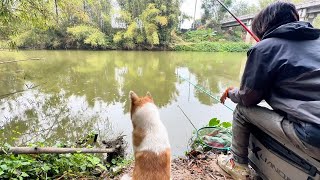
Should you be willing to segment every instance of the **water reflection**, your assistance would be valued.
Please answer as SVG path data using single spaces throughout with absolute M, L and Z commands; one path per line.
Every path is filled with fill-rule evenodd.
M 2 118 L 2 126 L 4 127 L 1 136 L 7 143 L 19 145 L 34 141 L 41 141 L 45 140 L 52 143 L 59 141 L 66 142 L 74 142 L 82 137 L 84 133 L 88 133 L 93 129 L 104 132 L 99 136 L 106 137 L 108 134 L 109 130 L 108 126 L 110 126 L 108 119 L 108 106 L 103 100 L 95 100 L 93 106 L 90 106 L 85 96 L 70 95 L 68 98 L 63 90 L 56 94 L 48 94 L 41 92 L 38 90 L 28 90 L 10 99 L 1 102 L 0 106 Z M 105 124 L 102 127 L 96 125 L 101 124 Z
M 0 139 L 4 142 L 14 143 L 18 145 L 37 140 L 44 140 L 52 142 L 63 141 L 74 142 L 88 132 L 93 130 L 99 133 L 101 139 L 107 139 L 122 133 L 128 135 L 129 143 L 131 138 L 131 126 L 128 112 L 129 110 L 128 94 L 131 89 L 140 94 L 145 94 L 148 90 L 153 96 L 160 109 L 161 116 L 168 129 L 174 155 L 181 155 L 185 149 L 192 132 L 192 128 L 176 105 L 180 105 L 198 127 L 203 126 L 211 117 L 215 116 L 227 121 L 231 120 L 232 113 L 205 94 L 195 90 L 190 84 L 178 78 L 176 73 L 204 87 L 213 93 L 218 95 L 225 87 L 238 85 L 241 67 L 245 60 L 245 54 L 233 53 L 201 53 L 179 52 L 132 52 L 110 51 L 106 52 L 96 51 L 22 51 L 18 52 L 5 52 L 0 54 L 0 61 L 34 58 L 45 58 L 41 61 L 30 61 L 0 65 L 0 95 L 7 94 L 22 90 L 26 91 L 0 98 Z M 27 90 L 30 85 L 40 85 L 36 88 Z M 235 106 L 229 102 L 229 106 Z

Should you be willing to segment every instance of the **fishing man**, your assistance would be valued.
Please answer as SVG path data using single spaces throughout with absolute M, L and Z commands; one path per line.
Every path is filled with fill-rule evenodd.
M 222 155 L 218 157 L 218 165 L 236 179 L 246 179 L 249 173 L 248 164 L 248 150 L 250 130 L 250 126 L 253 125 L 276 138 L 281 142 L 291 143 L 298 148 L 313 158 L 320 160 L 320 45 L 320 30 L 313 28 L 310 23 L 299 21 L 299 16 L 294 4 L 283 2 L 276 2 L 261 11 L 254 19 L 252 23 L 252 32 L 262 40 L 249 50 L 247 54 L 248 56 L 244 72 L 242 78 L 240 88 L 228 88 L 220 99 L 223 104 L 228 97 L 234 102 L 238 104 L 234 112 L 233 123 L 232 127 L 233 135 L 231 151 L 231 155 L 226 156 Z M 271 106 L 273 110 L 257 106 L 263 99 Z

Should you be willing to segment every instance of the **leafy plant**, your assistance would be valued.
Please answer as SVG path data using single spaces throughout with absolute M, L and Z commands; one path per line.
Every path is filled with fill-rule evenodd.
M 97 175 L 97 171 L 103 172 L 106 168 L 101 162 L 100 158 L 94 155 L 90 154 L 82 154 L 78 153 L 72 154 L 48 154 L 28 155 L 22 154 L 16 155 L 8 153 L 6 154 L 0 155 L 0 179 L 21 179 L 25 178 L 30 179 L 52 179 L 63 176 L 66 178 L 70 177 L 74 178 L 89 177 L 93 177 Z M 39 147 L 39 144 L 45 145 L 45 143 L 40 143 L 36 144 L 30 145 Z M 9 144 L 4 146 L 9 147 Z M 62 146 L 58 144 L 57 146 Z
M 108 44 L 107 40 L 106 42 L 106 37 L 104 33 L 102 32 L 97 28 L 89 26 L 83 25 L 78 25 L 80 26 L 76 26 L 67 28 L 67 33 L 69 33 L 71 37 L 71 41 L 72 43 L 79 44 L 78 47 L 78 48 L 82 46 L 80 45 L 86 44 L 90 46 L 92 47 L 90 48 L 103 48 L 107 46 Z
M 23 48 L 46 48 L 49 43 L 52 39 L 53 38 L 49 35 L 48 31 L 41 30 L 39 29 L 31 29 L 24 32 L 10 36 L 9 42 L 7 43 L 12 44 L 13 44 L 18 47 Z
M 216 32 L 211 29 L 201 29 L 199 30 L 191 31 L 185 32 L 187 33 L 182 34 L 183 39 L 188 42 L 193 42 L 197 43 L 207 41 L 217 41 L 222 38 L 224 37 L 220 35 Z
M 218 127 L 229 128 L 233 125 L 229 122 L 224 122 L 220 123 L 220 120 L 216 118 L 211 118 L 213 119 L 209 120 L 209 127 Z
M 111 178 L 117 175 L 119 175 L 119 173 L 121 173 L 124 168 L 128 167 L 128 165 L 132 164 L 133 160 L 134 160 L 132 156 L 132 158 L 126 158 L 118 157 L 111 160 L 111 162 L 107 163 L 106 162 L 106 166 L 110 174 Z

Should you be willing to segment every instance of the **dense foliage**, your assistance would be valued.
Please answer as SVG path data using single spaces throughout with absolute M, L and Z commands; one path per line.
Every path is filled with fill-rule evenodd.
M 10 145 L 6 143 L 2 142 L 0 148 L 0 149 L 6 153 L 0 155 L 0 179 L 56 179 L 58 178 L 69 179 L 90 178 L 95 179 L 104 177 L 113 177 L 120 174 L 123 169 L 132 163 L 132 159 L 125 159 L 124 155 L 120 151 L 109 153 L 103 161 L 102 160 L 104 156 L 101 154 L 88 154 L 84 153 L 62 154 L 13 154 L 8 152 Z M 59 142 L 52 147 L 66 148 L 64 147 L 90 148 L 94 145 L 95 139 L 98 135 L 91 131 L 87 136 L 81 138 L 75 143 L 69 142 L 65 143 Z M 34 147 L 50 147 L 51 145 L 45 141 L 35 143 L 31 143 L 27 146 Z M 122 141 L 122 136 L 116 140 L 106 142 L 109 143 L 113 143 Z M 19 132 L 13 131 L 16 133 L 20 134 Z
M 113 39 L 116 44 L 125 47 L 129 49 L 138 46 L 142 46 L 146 45 L 150 47 L 157 46 L 167 46 L 171 41 L 171 32 L 177 28 L 178 24 L 178 18 L 180 14 L 180 0 L 169 0 L 164 3 L 161 1 L 156 1 L 146 0 L 144 3 L 140 0 L 129 1 L 127 0 L 119 0 L 119 3 L 122 10 L 118 19 L 123 21 L 127 29 L 117 32 Z
M 202 29 L 190 31 L 188 31 L 185 33 L 180 34 L 180 35 L 184 41 L 196 43 L 204 42 L 208 41 L 209 42 L 226 41 L 230 41 L 234 42 L 243 41 L 242 39 L 243 33 L 241 29 L 240 27 L 240 29 L 236 29 L 233 31 L 229 32 L 227 31 L 223 33 L 218 32 L 211 29 Z
M 221 33 L 214 31 L 210 29 L 201 29 L 199 30 L 191 31 L 181 34 L 182 40 L 174 46 L 174 50 L 179 51 L 193 51 L 216 52 L 243 52 L 248 50 L 251 46 L 251 45 L 244 42 L 243 42 L 241 34 L 241 30 L 239 31 L 234 31 L 230 34 L 226 32 L 225 33 Z M 232 42 L 229 41 L 234 41 Z
M 165 3 L 155 0 L 141 0 L 131 1 L 119 0 L 115 2 L 107 0 L 59 0 L 51 1 L 37 0 L 33 1 L 11 0 L 3 2 L 0 8 L 0 35 L 1 47 L 10 47 L 46 49 L 72 49 L 76 48 L 87 49 L 107 49 L 120 48 L 133 49 L 137 47 L 167 47 L 171 40 L 171 32 L 178 27 L 178 18 L 180 14 L 180 1 L 176 0 L 170 0 Z M 120 9 L 114 8 L 120 5 Z
M 242 41 L 240 34 L 244 34 L 244 30 L 233 29 L 234 34 L 220 30 L 220 21 L 231 16 L 217 1 L 203 0 L 201 5 L 203 12 L 201 19 L 196 19 L 192 27 L 199 30 L 193 33 L 180 34 L 180 29 L 181 23 L 186 19 L 192 18 L 180 11 L 182 0 L 168 0 L 164 2 L 157 0 L 117 0 L 113 1 L 107 0 L 54 0 L 50 1 L 40 0 L 4 0 L 0 6 L 0 48 L 51 49 L 169 49 L 177 44 L 177 39 L 186 39 L 183 41 L 196 43 L 205 41 L 214 42 L 218 42 L 221 38 L 230 41 Z M 257 4 L 249 5 L 244 0 L 222 0 L 237 16 L 251 13 L 255 13 L 275 0 L 259 0 Z M 300 3 L 306 0 L 291 0 L 295 3 Z M 315 24 L 317 28 L 319 20 L 315 20 Z M 213 36 L 213 32 L 218 34 Z M 207 36 L 210 32 L 212 35 Z M 206 29 L 201 31 L 198 29 Z
M 72 47 L 83 48 L 103 48 L 107 47 L 108 43 L 105 34 L 98 29 L 90 26 L 80 25 L 78 26 L 72 27 L 68 27 L 67 30 L 67 32 L 70 36 L 70 42 Z
M 178 27 L 183 20 L 188 17 L 180 11 L 180 6 L 182 2 L 179 0 L 169 0 L 164 3 L 157 0 L 119 0 L 115 1 L 101 0 L 57 0 L 51 1 L 37 0 L 33 1 L 11 0 L 3 2 L 0 8 L 1 12 L 0 17 L 0 48 L 49 49 L 180 49 L 175 47 L 177 38 L 183 40 L 180 42 L 191 42 L 195 43 L 207 41 L 212 42 L 221 39 L 226 39 L 232 41 L 241 41 L 240 37 L 232 38 L 226 38 L 221 32 L 219 25 L 208 27 L 208 30 L 201 30 L 184 34 L 179 33 Z M 217 13 L 220 18 L 225 12 L 222 8 L 218 8 Z M 220 32 L 219 35 L 209 35 L 216 31 Z M 209 0 L 202 3 L 210 6 Z M 235 0 L 229 0 L 231 4 Z M 215 18 L 213 15 L 209 18 Z
M 236 42 L 232 43 L 228 42 L 224 43 L 225 42 L 203 42 L 199 43 L 194 43 L 177 45 L 175 46 L 175 50 L 178 51 L 195 51 L 214 52 L 242 52 L 247 51 L 250 47 L 252 45 L 241 42 Z

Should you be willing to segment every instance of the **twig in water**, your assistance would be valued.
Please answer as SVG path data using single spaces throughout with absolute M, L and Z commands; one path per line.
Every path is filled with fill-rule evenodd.
M 31 87 L 28 87 L 27 85 L 27 89 L 23 90 L 20 90 L 10 93 L 0 95 L 0 100 L 11 95 L 17 94 L 18 93 L 25 92 L 25 91 L 39 87 L 41 85 L 35 85 Z M 45 84 L 44 82 L 43 84 Z
M 190 119 L 185 113 L 179 105 L 178 104 L 178 108 L 181 110 L 184 115 L 189 121 L 192 126 L 193 126 L 196 131 L 197 129 Z
M 8 61 L 0 62 L 0 66 L 2 64 L 7 64 L 17 62 L 27 61 L 36 60 L 42 60 L 42 58 L 31 58 L 29 59 L 22 60 L 18 60 Z

